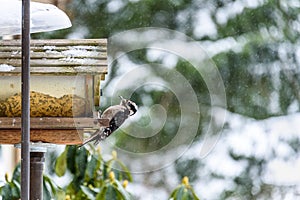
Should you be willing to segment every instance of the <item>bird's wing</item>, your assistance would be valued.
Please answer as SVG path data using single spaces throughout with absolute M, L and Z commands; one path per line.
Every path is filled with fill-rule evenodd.
M 117 112 L 110 122 L 110 127 L 112 132 L 119 128 L 124 122 L 128 117 L 129 115 L 127 110 L 123 111 L 121 111 Z
M 116 106 L 112 106 L 106 109 L 101 116 L 103 119 L 107 118 L 110 120 L 110 124 L 111 132 L 115 131 L 117 128 L 121 126 L 128 117 L 129 115 L 129 111 L 124 106 L 118 105 L 114 105 Z

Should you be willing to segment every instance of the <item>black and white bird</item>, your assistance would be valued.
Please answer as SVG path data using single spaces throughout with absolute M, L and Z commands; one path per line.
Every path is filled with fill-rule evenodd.
M 80 147 L 92 141 L 95 141 L 93 145 L 97 145 L 100 141 L 104 140 L 108 137 L 122 125 L 128 117 L 134 115 L 137 111 L 138 107 L 137 106 L 133 101 L 126 99 L 125 99 L 121 96 L 120 95 L 121 100 L 120 104 L 108 107 L 101 115 L 100 118 L 103 119 L 109 119 L 109 126 L 100 128 L 99 130 L 83 143 Z

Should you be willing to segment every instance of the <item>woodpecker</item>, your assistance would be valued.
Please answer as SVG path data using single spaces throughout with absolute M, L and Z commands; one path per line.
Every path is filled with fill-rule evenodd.
M 134 115 L 137 111 L 138 107 L 137 106 L 133 101 L 126 99 L 125 99 L 121 96 L 119 96 L 121 100 L 120 104 L 108 107 L 101 115 L 100 118 L 103 119 L 109 119 L 109 126 L 105 127 L 103 127 L 98 130 L 88 139 L 83 143 L 80 147 L 90 142 L 95 140 L 94 145 L 97 145 L 100 141 L 104 140 L 108 137 L 121 126 L 128 117 Z

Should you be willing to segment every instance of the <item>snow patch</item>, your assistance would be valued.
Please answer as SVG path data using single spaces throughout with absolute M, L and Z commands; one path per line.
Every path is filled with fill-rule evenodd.
M 46 50 L 52 51 L 56 49 L 56 46 L 44 46 L 43 49 Z
M 15 70 L 15 67 L 10 65 L 5 64 L 1 64 L 0 67 L 0 71 L 3 72 L 7 72 Z

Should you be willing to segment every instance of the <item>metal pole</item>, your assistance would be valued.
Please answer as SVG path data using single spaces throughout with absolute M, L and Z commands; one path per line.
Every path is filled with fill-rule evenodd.
M 33 200 L 43 200 L 43 174 L 45 158 L 45 152 L 30 152 L 30 199 Z
M 29 94 L 30 88 L 30 0 L 22 0 L 22 70 L 21 85 L 22 91 L 21 89 L 22 99 L 22 114 L 21 118 L 22 124 L 21 131 L 22 135 L 21 140 L 22 138 L 21 145 L 21 200 L 29 200 L 30 176 L 30 98 Z

